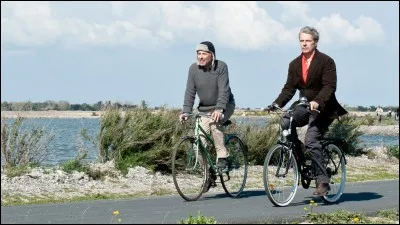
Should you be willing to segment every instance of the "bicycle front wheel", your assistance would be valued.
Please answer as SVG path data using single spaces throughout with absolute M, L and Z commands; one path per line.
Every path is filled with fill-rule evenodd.
M 326 171 L 330 180 L 330 186 L 331 190 L 325 195 L 321 197 L 325 202 L 330 203 L 336 202 L 340 198 L 343 193 L 345 185 L 346 179 L 346 165 L 343 153 L 339 147 L 331 143 L 323 146 L 323 154 L 325 162 L 326 167 Z
M 263 173 L 263 181 L 265 190 L 268 197 L 271 202 L 276 206 L 286 206 L 291 203 L 294 198 L 297 191 L 299 175 L 298 170 L 297 163 L 293 154 L 290 154 L 290 150 L 285 146 L 281 145 L 274 145 L 268 152 L 264 162 Z
M 246 148 L 240 138 L 232 134 L 226 141 L 225 145 L 229 153 L 229 157 L 227 158 L 228 162 L 228 169 L 225 171 L 220 171 L 219 173 L 222 186 L 226 194 L 232 197 L 238 197 L 242 192 L 245 186 L 246 182 L 248 169 L 247 152 Z
M 208 168 L 206 159 L 203 152 L 199 149 L 196 148 L 196 143 L 195 139 L 190 137 L 186 137 L 179 143 L 176 149 L 174 149 L 172 156 L 172 174 L 174 183 L 177 190 L 180 196 L 187 201 L 194 201 L 200 198 L 205 188 L 206 181 L 208 177 Z

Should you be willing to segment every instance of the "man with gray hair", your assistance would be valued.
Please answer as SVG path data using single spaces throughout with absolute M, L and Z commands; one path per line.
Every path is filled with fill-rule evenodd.
M 233 114 L 235 107 L 234 97 L 231 91 L 229 80 L 228 68 L 225 62 L 216 59 L 214 45 L 208 41 L 204 41 L 196 46 L 197 58 L 197 62 L 192 64 L 189 69 L 184 99 L 183 109 L 179 119 L 182 124 L 187 118 L 187 114 L 192 112 L 196 94 L 197 93 L 199 100 L 199 104 L 197 108 L 200 112 L 211 113 L 211 119 L 207 117 L 201 117 L 201 125 L 207 133 L 211 133 L 214 140 L 215 146 L 217 153 L 217 167 L 224 168 L 229 164 L 226 158 L 230 155 L 229 154 L 225 146 L 224 139 L 224 135 L 221 129 L 221 125 L 229 119 Z M 215 182 L 216 176 L 210 176 L 212 180 L 208 180 L 207 192 L 211 185 L 215 186 Z M 206 143 L 204 139 L 202 143 Z
M 328 129 L 333 120 L 347 113 L 347 112 L 338 102 L 335 95 L 337 84 L 337 78 L 336 67 L 334 59 L 316 49 L 319 39 L 319 32 L 314 28 L 306 26 L 300 29 L 299 38 L 300 47 L 302 53 L 292 61 L 290 62 L 288 70 L 287 80 L 280 94 L 271 105 L 266 108 L 269 110 L 274 110 L 275 106 L 284 107 L 292 98 L 298 89 L 300 93 L 300 97 L 305 97 L 310 104 L 310 110 L 319 110 L 320 112 L 316 118 L 303 108 L 298 107 L 294 110 L 293 115 L 292 128 L 296 149 L 295 153 L 300 160 L 304 160 L 303 145 L 297 136 L 296 127 L 301 127 L 308 124 L 308 127 L 305 138 L 305 151 L 312 153 L 312 157 L 318 162 L 313 162 L 313 166 L 316 172 L 317 178 L 317 182 L 316 191 L 312 194 L 321 196 L 326 194 L 330 189 L 329 185 L 330 181 L 325 169 L 321 168 L 318 164 L 323 165 L 321 147 L 321 137 Z M 281 123 L 282 128 L 288 129 L 289 123 L 289 115 L 285 114 Z M 294 102 L 291 108 L 298 103 Z

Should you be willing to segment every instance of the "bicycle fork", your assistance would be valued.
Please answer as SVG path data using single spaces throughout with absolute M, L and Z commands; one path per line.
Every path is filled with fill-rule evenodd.
M 288 154 L 285 153 L 287 152 L 281 151 L 280 150 L 280 154 L 277 169 L 275 176 L 279 178 L 281 177 L 285 178 L 287 175 L 290 168 L 290 161 L 292 158 L 292 150 L 290 149 L 285 149 L 286 146 L 282 145 L 283 149 L 289 152 L 288 153 Z M 285 172 L 283 174 L 279 174 L 280 168 L 281 170 L 282 163 L 283 163 L 285 159 L 284 160 L 285 155 L 289 155 L 288 156 L 287 161 L 285 168 Z

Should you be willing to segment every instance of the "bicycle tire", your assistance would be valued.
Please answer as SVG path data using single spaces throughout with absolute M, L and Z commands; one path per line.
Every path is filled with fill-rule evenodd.
M 322 146 L 323 151 L 324 159 L 330 161 L 337 160 L 335 163 L 337 167 L 332 163 L 332 166 L 326 165 L 327 169 L 327 173 L 329 173 L 330 181 L 330 186 L 331 190 L 325 195 L 321 196 L 322 200 L 326 203 L 333 203 L 339 200 L 339 199 L 343 193 L 345 187 L 346 179 L 346 162 L 343 151 L 340 147 L 333 143 L 327 143 Z M 333 156 L 332 158 L 332 151 L 336 151 L 337 157 Z M 340 176 L 331 177 L 333 175 L 337 175 L 338 172 L 340 172 Z M 336 185 L 337 181 L 340 181 L 337 188 Z M 333 172 L 332 170 L 333 165 L 335 170 Z
M 187 201 L 195 201 L 199 199 L 202 195 L 206 187 L 206 182 L 208 179 L 208 164 L 205 156 L 202 150 L 199 149 L 197 164 L 194 155 L 196 153 L 193 147 L 196 143 L 195 139 L 192 137 L 186 137 L 181 140 L 177 146 L 173 151 L 172 156 L 172 175 L 175 187 L 180 196 Z M 187 166 L 187 163 L 183 162 L 187 158 L 189 163 L 193 163 L 196 167 Z M 191 185 L 199 184 L 199 189 L 193 189 Z M 204 173 L 201 176 L 196 174 L 202 172 Z M 190 149 L 185 148 L 186 143 Z M 189 188 L 187 194 L 185 189 L 186 189 Z M 192 176 L 191 172 L 194 174 Z
M 286 146 L 279 144 L 272 147 L 268 152 L 265 158 L 263 169 L 263 180 L 264 188 L 269 199 L 275 206 L 279 206 L 281 207 L 289 205 L 295 197 L 297 191 L 299 180 L 299 173 L 297 163 L 293 154 L 290 157 Z M 290 193 L 288 197 L 282 201 L 280 201 L 275 197 L 275 193 L 277 193 L 276 187 L 272 182 L 274 177 L 276 179 L 277 168 L 273 168 L 277 165 L 282 164 L 282 157 L 287 159 L 286 161 L 290 163 L 289 166 L 289 170 L 293 170 L 293 181 L 288 183 L 294 186 L 288 188 L 285 187 L 281 189 L 289 189 Z M 279 169 L 285 169 L 285 165 L 280 165 L 283 166 Z M 271 170 L 272 174 L 271 179 L 269 171 Z M 278 191 L 278 194 L 284 192 Z M 273 155 L 277 152 L 277 156 Z
M 226 140 L 225 145 L 228 151 L 230 156 L 227 158 L 228 162 L 228 171 L 219 170 L 220 181 L 225 192 L 228 196 L 235 198 L 239 197 L 243 190 L 245 186 L 247 178 L 248 168 L 247 148 L 239 137 L 235 135 L 230 135 Z M 236 191 L 229 190 L 232 188 L 237 186 L 238 184 L 240 188 Z M 237 151 L 233 151 L 238 149 L 237 148 L 233 149 L 235 143 L 237 143 L 240 149 Z M 233 178 L 239 178 L 237 179 L 231 179 Z M 239 172 L 243 170 L 243 172 Z

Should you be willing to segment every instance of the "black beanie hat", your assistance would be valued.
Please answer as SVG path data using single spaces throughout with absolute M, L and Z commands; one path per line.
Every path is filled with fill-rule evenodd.
M 213 44 L 211 43 L 213 42 L 208 41 L 205 41 L 201 42 L 198 46 L 197 44 L 196 51 L 202 50 L 200 51 L 205 51 L 212 52 L 215 58 L 215 48 Z

